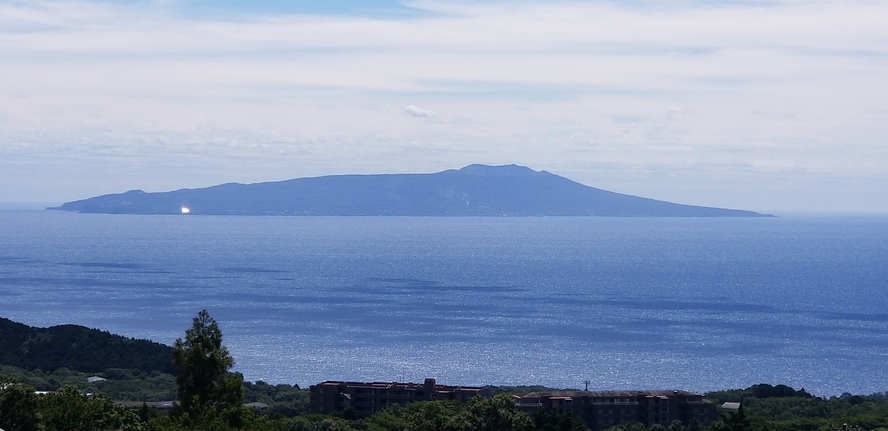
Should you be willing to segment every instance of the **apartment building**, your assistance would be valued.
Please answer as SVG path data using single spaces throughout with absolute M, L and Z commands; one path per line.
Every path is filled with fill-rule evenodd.
M 665 426 L 677 420 L 687 425 L 695 419 L 702 425 L 707 425 L 717 419 L 716 407 L 708 401 L 703 399 L 703 394 L 676 390 L 654 390 L 650 391 L 568 391 L 534 392 L 521 397 L 516 397 L 516 402 L 519 409 L 529 414 L 533 414 L 542 408 L 557 414 L 570 416 L 574 419 L 582 421 L 593 431 L 602 431 L 614 425 L 640 423 L 647 427 L 657 424 Z
M 482 387 L 452 386 L 438 385 L 434 379 L 425 379 L 424 384 L 389 382 L 376 382 L 370 383 L 354 382 L 327 381 L 310 386 L 310 410 L 314 413 L 322 413 L 326 414 L 352 407 L 355 411 L 358 418 L 366 418 L 378 411 L 392 405 L 403 405 L 415 401 L 442 400 L 453 400 L 465 402 L 474 396 L 488 397 L 490 393 L 489 389 Z

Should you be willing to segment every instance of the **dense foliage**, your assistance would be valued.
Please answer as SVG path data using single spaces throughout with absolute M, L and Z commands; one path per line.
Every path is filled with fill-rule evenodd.
M 41 370 L 29 370 L 0 364 L 0 374 L 12 377 L 22 383 L 30 386 L 39 391 L 55 391 L 65 386 L 73 386 L 86 393 L 101 393 L 114 400 L 125 401 L 163 401 L 176 399 L 176 381 L 173 375 L 162 373 L 155 371 L 148 373 L 137 370 L 110 368 L 98 373 L 85 373 L 64 368 L 60 368 L 51 372 L 45 372 Z M 87 379 L 92 376 L 98 376 L 108 380 L 90 383 Z
M 144 373 L 137 370 L 109 369 L 99 373 L 84 373 L 61 368 L 52 372 L 32 371 L 6 365 L 0 365 L 0 374 L 10 377 L 38 391 L 55 391 L 65 386 L 73 386 L 85 393 L 101 393 L 112 400 L 121 401 L 132 401 L 155 402 L 176 400 L 177 396 L 177 386 L 175 376 L 158 372 Z M 292 417 L 309 412 L 309 393 L 297 385 L 279 384 L 271 385 L 261 381 L 254 382 L 244 382 L 242 389 L 245 403 L 260 402 L 269 406 L 269 412 L 275 417 Z M 102 377 L 109 380 L 91 383 L 86 379 L 94 375 Z
M 309 394 L 308 390 L 303 390 L 297 385 L 279 384 L 275 385 L 271 385 L 260 380 L 254 383 L 250 382 L 244 382 L 243 390 L 244 400 L 245 403 L 261 402 L 269 406 L 269 413 L 275 417 L 292 417 L 308 413 L 309 409 Z
M 341 412 L 336 416 L 310 415 L 301 416 L 286 422 L 286 429 L 296 431 L 322 429 L 340 431 L 589 431 L 585 425 L 568 417 L 555 415 L 543 410 L 532 417 L 518 410 L 512 395 L 503 393 L 488 399 L 476 397 L 464 404 L 456 401 L 425 401 L 412 403 L 405 406 L 392 406 L 364 420 L 350 420 L 348 411 Z
M 19 383 L 9 377 L 0 377 L 0 427 L 8 431 L 109 431 L 113 430 L 126 431 L 141 431 L 147 428 L 134 410 L 115 403 L 101 394 L 86 394 L 72 386 L 66 386 L 57 391 L 37 396 L 32 387 Z
M 76 325 L 64 325 L 45 328 L 32 327 L 0 317 L 0 364 L 10 365 L 30 370 L 55 370 L 61 368 L 69 368 L 84 372 L 99 372 L 109 368 L 133 369 L 149 373 L 154 371 L 173 373 L 174 369 L 170 360 L 172 348 L 162 344 L 146 340 L 138 340 Z
M 840 429 L 845 424 L 854 429 L 858 428 L 866 430 L 881 428 L 888 428 L 888 400 L 883 393 L 866 396 L 844 394 L 840 397 L 822 398 L 816 397 L 801 389 L 797 391 L 787 386 L 760 384 L 744 389 L 708 393 L 707 397 L 718 403 L 729 401 L 742 403 L 744 409 L 743 413 L 748 424 L 744 429 L 753 430 L 786 431 L 793 430 L 814 431 Z

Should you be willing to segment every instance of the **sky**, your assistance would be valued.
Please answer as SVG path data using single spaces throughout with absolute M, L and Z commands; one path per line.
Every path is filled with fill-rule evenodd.
M 674 202 L 772 212 L 888 213 L 888 2 L 865 0 L 756 0 L 498 1 L 76 0 L 30 1 L 0 0 L 0 202 L 57 203 L 128 190 L 163 191 L 233 182 L 249 183 L 336 174 L 436 172 L 472 164 L 517 164 L 548 171 L 594 187 Z

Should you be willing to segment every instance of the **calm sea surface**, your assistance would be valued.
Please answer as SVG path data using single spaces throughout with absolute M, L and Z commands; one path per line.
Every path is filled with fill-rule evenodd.
M 888 391 L 888 218 L 661 219 L 555 218 L 238 217 L 97 215 L 0 210 L 0 316 L 37 326 L 73 323 L 170 344 L 190 326 L 192 316 L 205 307 L 221 325 L 226 343 L 247 379 L 308 385 L 325 380 L 419 381 L 428 376 L 449 384 L 541 384 L 559 387 L 582 387 L 585 379 L 596 389 L 685 389 L 702 391 L 778 382 L 824 395 Z

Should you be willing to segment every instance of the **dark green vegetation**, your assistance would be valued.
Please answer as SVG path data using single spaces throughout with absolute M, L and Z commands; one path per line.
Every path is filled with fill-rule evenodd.
M 303 390 L 297 385 L 279 384 L 273 385 L 260 381 L 254 382 L 244 382 L 243 390 L 244 396 L 244 403 L 260 402 L 269 406 L 269 413 L 276 417 L 294 417 L 302 414 L 306 414 L 309 410 L 309 395 L 308 390 Z
M 222 342 L 222 334 L 215 320 L 210 317 L 207 311 L 203 310 L 194 318 L 192 327 L 186 331 L 185 338 L 175 340 L 173 358 L 177 371 L 178 398 L 181 411 L 192 415 L 205 409 L 226 409 L 242 404 L 243 394 L 243 378 L 240 374 L 228 373 L 235 362 Z
M 363 421 L 343 424 L 347 430 L 390 431 L 420 431 L 425 430 L 458 431 L 588 431 L 586 426 L 565 416 L 553 416 L 544 411 L 532 417 L 516 409 L 514 398 L 509 394 L 500 394 L 489 399 L 473 398 L 466 404 L 449 401 L 430 401 L 413 403 L 406 406 L 389 408 Z
M 137 370 L 110 368 L 98 373 L 85 373 L 71 370 L 67 368 L 60 368 L 53 371 L 29 370 L 0 364 L 0 374 L 10 377 L 39 391 L 54 391 L 66 386 L 73 386 L 86 393 L 101 393 L 114 400 L 129 401 L 163 401 L 176 399 L 176 383 L 175 376 L 157 371 L 143 372 Z M 86 379 L 92 376 L 99 376 L 109 380 L 90 383 Z
M 346 410 L 329 415 L 307 414 L 308 393 L 297 386 L 243 382 L 242 375 L 230 372 L 233 361 L 222 343 L 222 335 L 215 321 L 204 310 L 195 318 L 192 326 L 170 351 L 169 360 L 178 372 L 178 378 L 154 370 L 146 371 L 109 367 L 97 373 L 110 380 L 89 384 L 85 381 L 90 374 L 60 368 L 47 372 L 3 365 L 0 369 L 0 397 L 0 428 L 9 431 L 101 430 L 156 431 L 178 430 L 367 431 L 411 431 L 428 430 L 451 431 L 580 431 L 589 429 L 580 422 L 543 411 L 531 417 L 517 410 L 512 394 L 549 389 L 536 386 L 491 388 L 495 396 L 489 399 L 474 398 L 466 404 L 450 401 L 429 401 L 391 407 L 363 420 L 356 420 L 354 411 Z M 742 403 L 742 410 L 722 412 L 722 419 L 705 428 L 696 423 L 659 426 L 624 425 L 613 427 L 608 431 L 823 431 L 842 428 L 847 423 L 849 430 L 888 430 L 888 392 L 864 396 L 847 394 L 826 399 L 782 385 L 760 384 L 744 389 L 708 393 L 707 398 L 718 404 L 728 401 Z M 184 402 L 167 415 L 144 405 L 136 410 L 117 404 L 111 400 L 133 400 L 170 399 L 178 394 Z M 259 412 L 242 404 L 256 401 L 269 404 L 270 410 Z M 34 388 L 58 391 L 45 395 L 35 395 Z M 67 340 L 58 337 L 57 342 L 67 344 Z
M 124 401 L 157 402 L 175 400 L 178 392 L 175 376 L 155 371 L 148 373 L 144 373 L 137 370 L 119 369 L 110 369 L 97 373 L 84 373 L 70 370 L 66 368 L 60 368 L 52 372 L 32 371 L 6 365 L 0 365 L 0 374 L 11 378 L 38 391 L 55 391 L 66 386 L 73 386 L 85 393 L 100 393 L 113 400 Z M 260 402 L 269 406 L 269 411 L 276 415 L 291 417 L 308 412 L 308 392 L 297 385 L 280 384 L 271 385 L 261 381 L 254 382 L 244 382 L 242 389 L 245 403 Z M 86 378 L 96 375 L 109 380 L 89 383 Z
M 99 372 L 111 368 L 122 368 L 148 372 L 157 371 L 170 374 L 175 371 L 170 360 L 172 348 L 162 344 L 146 340 L 137 340 L 94 329 L 73 325 L 63 325 L 46 328 L 32 327 L 0 317 L 0 363 L 30 370 L 54 370 L 64 367 L 84 372 Z
M 865 430 L 880 429 L 888 430 L 888 393 L 878 393 L 865 396 L 846 394 L 826 399 L 816 397 L 802 390 L 797 391 L 785 385 L 774 386 L 761 384 L 752 386 L 747 389 L 713 392 L 706 395 L 715 402 L 741 402 L 748 425 L 745 429 L 782 431 L 797 430 L 817 430 L 838 429 L 846 423 L 851 427 Z
M 67 386 L 55 392 L 43 395 L 35 395 L 33 389 L 26 385 L 16 384 L 14 380 L 0 375 L 0 427 L 7 431 L 84 431 L 107 430 L 134 431 L 147 429 L 145 425 L 138 415 L 136 411 L 113 402 L 108 398 L 100 394 L 88 396 L 74 386 Z
M 365 175 L 341 175 L 252 184 L 226 184 L 200 189 L 183 189 L 169 192 L 149 193 L 138 190 L 69 202 L 53 209 L 86 213 L 137 214 L 181 214 L 183 206 L 190 209 L 190 214 L 241 215 L 392 216 L 582 216 L 655 217 L 760 217 L 764 215 L 755 212 L 683 205 L 611 192 L 586 186 L 545 171 L 538 172 L 522 166 L 497 166 L 471 165 L 461 169 L 429 174 Z

